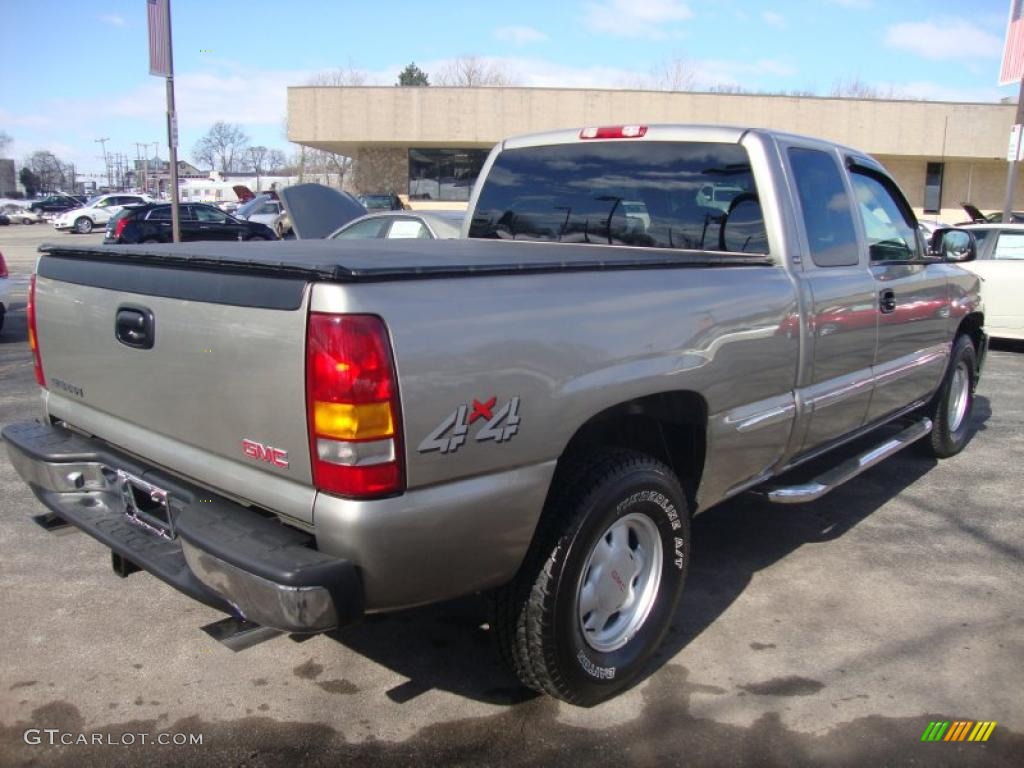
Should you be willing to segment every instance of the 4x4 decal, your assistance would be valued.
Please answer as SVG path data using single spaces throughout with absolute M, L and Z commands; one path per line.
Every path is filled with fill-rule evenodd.
M 418 452 L 423 453 L 437 451 L 444 453 L 454 453 L 465 443 L 471 425 L 481 420 L 485 421 L 475 436 L 475 441 L 480 442 L 491 440 L 501 443 L 510 440 L 518 431 L 520 422 L 519 409 L 520 398 L 516 396 L 497 409 L 497 397 L 493 396 L 483 401 L 473 399 L 472 404 L 461 404 L 450 414 L 418 445 Z

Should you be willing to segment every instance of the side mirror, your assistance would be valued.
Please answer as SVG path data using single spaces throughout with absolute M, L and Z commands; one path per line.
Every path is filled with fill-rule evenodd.
M 941 228 L 934 231 L 931 238 L 929 251 L 931 255 L 950 262 L 961 263 L 975 260 L 977 256 L 977 248 L 975 238 L 972 232 L 966 230 L 949 228 Z

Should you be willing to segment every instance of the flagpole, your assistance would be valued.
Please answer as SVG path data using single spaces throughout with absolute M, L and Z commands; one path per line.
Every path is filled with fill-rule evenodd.
M 1011 223 L 1017 183 L 1018 171 L 1018 159 L 1021 153 L 1020 148 L 1021 137 L 1018 133 L 1018 142 L 1016 151 L 1010 159 L 1005 197 L 1002 214 L 1002 223 Z M 1018 131 L 1024 132 L 1024 77 L 1020 83 L 1015 120 L 1015 125 Z

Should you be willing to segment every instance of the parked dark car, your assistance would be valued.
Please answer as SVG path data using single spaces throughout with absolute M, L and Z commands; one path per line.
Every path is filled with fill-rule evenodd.
M 29 206 L 29 210 L 33 211 L 42 215 L 52 215 L 81 207 L 86 204 L 88 198 L 81 196 L 74 196 L 62 193 L 57 193 L 47 197 L 43 200 L 32 202 Z
M 238 220 L 211 205 L 197 203 L 188 203 L 179 205 L 181 241 L 221 240 L 278 240 L 275 231 L 261 223 Z M 171 204 L 148 204 L 123 210 L 110 219 L 106 228 L 104 244 L 127 244 L 160 242 L 171 242 Z

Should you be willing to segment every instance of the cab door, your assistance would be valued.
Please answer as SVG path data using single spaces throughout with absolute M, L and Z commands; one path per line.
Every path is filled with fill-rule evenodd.
M 851 190 L 841 165 L 841 158 L 834 146 L 793 141 L 781 145 L 792 181 L 795 203 L 803 226 L 799 281 L 806 313 L 804 369 L 798 391 L 802 415 L 791 446 L 795 454 L 812 452 L 859 429 L 865 423 L 872 392 L 872 368 L 875 357 L 877 322 L 874 282 L 858 240 Z
M 878 316 L 878 342 L 873 369 L 874 389 L 868 413 L 868 421 L 874 421 L 931 396 L 939 384 L 948 362 L 950 310 L 945 265 L 926 259 L 915 217 L 898 187 L 879 167 L 850 161 L 850 178 L 856 196 L 858 216 L 874 285 Z

